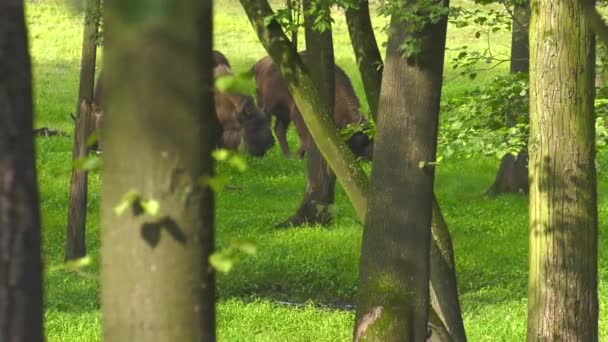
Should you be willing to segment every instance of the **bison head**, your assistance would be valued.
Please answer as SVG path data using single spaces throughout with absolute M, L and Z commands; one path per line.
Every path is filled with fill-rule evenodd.
M 237 96 L 238 102 L 234 104 L 237 111 L 237 117 L 243 133 L 242 139 L 246 151 L 251 155 L 260 157 L 264 155 L 266 151 L 274 145 L 274 139 L 270 127 L 270 122 L 267 115 L 262 112 L 255 104 L 252 97 L 246 96 Z

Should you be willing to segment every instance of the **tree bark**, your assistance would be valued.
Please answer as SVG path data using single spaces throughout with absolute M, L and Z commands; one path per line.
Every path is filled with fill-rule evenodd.
M 99 25 L 98 16 L 100 9 L 100 0 L 87 0 L 85 7 L 85 15 L 83 35 L 79 92 L 76 111 L 74 142 L 72 157 L 74 161 L 87 157 L 88 149 L 86 142 L 88 134 L 92 131 L 91 124 L 91 112 L 90 108 L 93 100 L 97 44 L 97 37 Z M 67 226 L 65 257 L 66 261 L 80 258 L 86 256 L 86 244 L 85 235 L 86 229 L 87 185 L 87 171 L 73 167 L 72 169 Z
M 429 166 L 419 167 L 420 162 L 431 162 L 435 160 L 438 121 L 447 25 L 447 17 L 442 18 L 437 24 L 428 24 L 416 35 L 422 44 L 420 53 L 407 59 L 401 56 L 400 47 L 406 36 L 409 23 L 394 16 L 391 21 L 384 76 L 382 82 L 369 201 L 363 236 L 359 273 L 359 286 L 354 341 L 424 341 L 427 337 L 429 302 L 430 255 L 434 173 L 434 168 Z
M 531 107 L 529 151 L 530 155 L 529 249 L 530 253 L 528 320 L 528 341 L 598 341 L 598 317 L 597 240 L 598 236 L 596 175 L 595 168 L 594 63 L 594 39 L 587 19 L 583 14 L 583 1 L 571 0 L 556 2 L 536 0 L 532 2 L 531 37 L 531 68 L 530 79 Z
M 285 222 L 277 226 L 296 226 L 304 224 L 311 224 L 328 225 L 332 218 L 330 207 L 334 204 L 336 177 L 327 164 L 312 137 L 306 132 L 305 138 L 309 143 L 302 142 L 302 146 L 309 146 L 307 161 L 307 186 L 300 206 L 294 215 Z M 305 14 L 305 39 L 309 61 L 308 65 L 311 79 L 318 88 L 321 96 L 320 101 L 331 110 L 334 106 L 334 59 L 331 27 L 320 33 L 312 28 L 315 18 L 314 14 L 309 13 L 312 11 L 311 0 L 303 0 L 303 9 Z M 329 11 L 329 3 L 325 0 L 321 0 L 317 5 Z M 323 120 L 333 120 L 333 110 L 328 117 Z
M 109 111 L 105 113 L 102 135 L 104 154 L 102 218 L 102 305 L 104 320 L 104 341 L 215 341 L 214 278 L 208 260 L 213 248 L 213 231 L 214 213 L 213 194 L 208 186 L 201 186 L 201 181 L 212 176 L 213 165 L 211 152 L 215 145 L 216 122 L 213 105 L 212 44 L 211 1 L 173 0 L 168 7 L 131 8 L 119 0 L 105 0 L 106 37 L 104 87 Z M 116 212 L 117 205 L 123 204 L 128 191 L 136 197 L 122 214 Z M 143 209 L 151 203 L 159 203 L 157 212 Z
M 459 300 L 457 285 L 456 272 L 452 242 L 449 231 L 436 198 L 433 195 L 433 209 L 431 227 L 432 240 L 431 247 L 430 287 L 431 301 L 432 307 L 442 322 L 449 334 L 449 339 L 443 338 L 442 341 L 448 341 L 461 342 L 466 341 L 466 337 Z
M 321 101 L 321 96 L 319 90 L 307 72 L 299 56 L 283 32 L 280 25 L 276 20 L 266 23 L 265 18 L 274 15 L 267 1 L 259 0 L 241 0 L 242 5 L 260 41 L 280 70 L 283 78 L 286 82 L 305 123 L 321 154 L 338 177 L 339 181 L 350 199 L 360 220 L 364 220 L 367 202 L 368 178 L 348 146 L 339 136 L 329 107 Z
M 527 150 L 522 150 L 515 156 L 508 154 L 501 159 L 500 165 L 494 182 L 486 192 L 489 196 L 504 193 L 527 193 L 529 189 L 528 174 L 528 154 Z M 514 4 L 513 15 L 511 53 L 510 73 L 516 73 L 520 72 L 529 73 L 529 37 L 530 9 L 529 3 L 527 0 L 525 4 Z M 517 117 L 520 113 L 512 111 L 506 114 L 506 123 L 507 127 L 514 127 L 517 123 Z M 512 101 L 521 101 L 518 97 Z
M 0 341 L 13 342 L 32 342 L 43 341 L 43 306 L 42 263 L 40 253 L 41 237 L 33 129 L 33 117 L 31 79 L 31 68 L 24 14 L 23 1 L 17 0 L 0 1 Z
M 383 68 L 383 64 L 379 49 L 377 45 L 369 12 L 369 4 L 368 0 L 358 0 L 358 7 L 348 7 L 345 12 L 345 16 L 352 45 L 360 73 L 362 77 L 363 84 L 372 117 L 376 122 Z

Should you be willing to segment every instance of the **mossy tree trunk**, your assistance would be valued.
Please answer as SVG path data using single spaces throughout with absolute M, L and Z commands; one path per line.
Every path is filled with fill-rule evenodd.
M 515 156 L 510 154 L 503 156 L 494 182 L 486 192 L 489 196 L 504 193 L 527 193 L 529 189 L 528 174 L 528 154 L 527 149 L 520 152 Z M 514 5 L 513 14 L 510 73 L 529 73 L 529 33 L 530 11 L 529 0 L 522 4 L 520 3 Z M 517 116 L 522 113 L 511 112 L 506 114 L 506 123 L 507 127 L 514 127 L 517 123 Z M 518 96 L 511 101 L 521 101 Z
M 0 2 L 0 341 L 15 342 L 43 342 L 43 301 L 40 218 L 34 146 L 30 56 L 28 52 L 28 40 L 24 17 L 24 5 L 22 0 L 9 0 Z
M 420 167 L 419 163 L 426 163 L 435 161 L 440 100 L 447 25 L 447 16 L 435 24 L 427 24 L 417 35 L 421 45 L 419 54 L 409 58 L 401 57 L 400 47 L 406 37 L 410 23 L 398 19 L 395 15 L 391 20 L 384 75 L 382 81 L 368 210 L 366 217 L 359 270 L 359 286 L 354 341 L 424 341 L 427 336 L 429 297 L 431 226 L 433 198 L 434 168 L 429 166 Z
M 72 156 L 74 161 L 86 157 L 88 152 L 86 142 L 88 134 L 92 131 L 91 126 L 92 119 L 90 110 L 93 98 L 95 79 L 95 72 L 97 45 L 97 37 L 99 25 L 100 0 L 87 0 L 85 4 L 85 12 L 79 90 L 76 111 L 74 142 Z M 83 257 L 86 253 L 86 244 L 85 237 L 86 225 L 87 191 L 88 187 L 87 180 L 87 171 L 72 167 L 67 226 L 65 257 L 66 261 Z
M 583 2 L 576 0 L 559 1 L 533 0 L 530 43 L 531 51 L 530 89 L 531 99 L 529 152 L 530 156 L 529 250 L 528 341 L 598 341 L 598 271 L 597 250 L 598 236 L 595 155 L 594 78 L 594 39 L 587 20 L 583 14 Z
M 362 77 L 363 84 L 369 106 L 373 119 L 377 120 L 377 113 L 383 69 L 383 61 L 375 37 L 370 17 L 368 0 L 359 0 L 356 7 L 348 7 L 345 12 L 345 16 L 352 45 L 359 70 Z
M 214 204 L 211 189 L 200 184 L 202 179 L 212 176 L 213 164 L 210 154 L 215 144 L 216 121 L 213 106 L 212 43 L 211 1 L 173 0 L 165 7 L 133 7 L 120 0 L 105 0 L 106 44 L 104 83 L 107 107 L 102 134 L 104 153 L 102 220 L 102 307 L 104 319 L 104 340 L 112 341 L 215 341 L 214 300 L 214 277 L 208 260 L 213 247 Z M 119 215 L 115 209 L 129 192 L 135 200 Z M 152 203 L 159 203 L 157 212 L 144 209 Z
M 330 207 L 334 204 L 336 177 L 324 159 L 315 142 L 303 144 L 310 147 L 307 153 L 307 184 L 303 199 L 296 213 L 288 220 L 278 226 L 310 224 L 328 225 L 332 218 Z M 316 18 L 311 5 L 311 0 L 303 0 L 303 9 L 305 14 L 305 38 L 309 61 L 308 65 L 311 79 L 319 89 L 323 105 L 330 109 L 334 109 L 334 58 L 331 25 L 322 32 L 313 29 L 313 24 Z M 326 0 L 320 0 L 317 5 L 319 9 L 329 11 L 330 3 Z M 304 139 L 312 140 L 309 134 Z M 331 112 L 329 120 L 333 118 Z
M 368 179 L 355 157 L 346 144 L 339 136 L 329 107 L 323 102 L 319 89 L 308 73 L 295 49 L 291 44 L 276 19 L 266 23 L 264 19 L 274 14 L 267 1 L 263 0 L 241 0 L 242 5 L 260 41 L 274 62 L 279 67 L 282 76 L 287 83 L 290 91 L 308 129 L 322 156 L 328 163 L 349 197 L 360 220 L 364 220 L 367 202 Z

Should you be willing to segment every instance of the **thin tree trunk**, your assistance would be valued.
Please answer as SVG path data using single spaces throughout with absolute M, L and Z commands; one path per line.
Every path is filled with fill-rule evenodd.
M 370 17 L 368 0 L 358 0 L 358 7 L 348 7 L 345 13 L 346 20 L 351 41 L 359 70 L 362 77 L 363 84 L 370 110 L 374 121 L 377 119 L 377 113 L 383 69 L 383 64 L 379 49 L 377 45 Z
M 86 142 L 88 134 L 92 131 L 91 126 L 91 106 L 93 98 L 95 79 L 95 71 L 97 44 L 96 44 L 99 25 L 98 16 L 100 9 L 100 0 L 86 0 L 81 63 L 79 91 L 76 112 L 74 143 L 72 156 L 74 161 L 86 157 L 88 152 Z M 72 170 L 68 212 L 65 257 L 66 261 L 80 258 L 86 255 L 86 240 L 85 242 L 87 195 L 87 171 L 73 167 Z
M 382 81 L 376 139 L 376 148 L 373 159 L 369 204 L 364 229 L 359 272 L 359 286 L 354 341 L 424 341 L 427 337 L 429 298 L 431 227 L 433 200 L 434 169 L 428 166 L 420 167 L 419 162 L 431 162 L 435 160 L 439 108 L 447 26 L 447 16 L 435 24 L 428 24 L 417 34 L 421 43 L 420 54 L 406 59 L 400 55 L 400 47 L 406 36 L 409 23 L 394 16 L 391 21 L 385 68 L 386 73 Z
M 42 263 L 40 255 L 41 233 L 33 129 L 33 116 L 31 82 L 31 69 L 26 28 L 24 18 L 23 1 L 17 0 L 0 1 L 0 341 L 13 342 L 32 342 L 43 341 L 43 308 Z
M 330 207 L 334 202 L 335 184 L 336 178 L 324 159 L 315 143 L 309 135 L 303 138 L 311 142 L 302 145 L 309 146 L 307 162 L 307 186 L 300 206 L 294 215 L 280 226 L 310 224 L 328 225 L 332 218 Z M 313 26 L 315 16 L 310 14 L 311 8 L 311 0 L 303 0 L 303 11 L 308 13 L 305 17 L 305 38 L 309 61 L 308 65 L 311 78 L 318 87 L 322 96 L 321 101 L 329 108 L 334 108 L 334 64 L 333 45 L 331 27 L 322 32 L 314 31 Z M 328 2 L 320 2 L 318 6 L 329 6 Z
M 295 30 L 291 32 L 291 42 L 295 49 L 298 50 L 298 30 L 297 26 L 299 25 L 299 18 L 300 14 L 298 1 L 302 0 L 286 0 L 286 8 L 289 14 L 289 20 L 291 24 L 296 26 Z M 293 7 L 295 2 L 295 8 Z
M 121 0 L 106 0 L 104 11 L 107 26 L 104 80 L 105 102 L 111 110 L 105 113 L 102 135 L 104 153 L 102 221 L 102 305 L 104 320 L 104 339 L 108 341 L 215 341 L 214 294 L 214 277 L 208 260 L 213 248 L 213 230 L 214 212 L 213 195 L 208 186 L 201 186 L 201 181 L 212 176 L 213 164 L 210 154 L 215 144 L 216 121 L 213 106 L 211 1 L 175 0 L 162 9 L 138 8 L 138 15 L 134 16 Z M 121 215 L 116 212 L 116 207 L 125 201 L 125 194 L 130 192 L 136 198 Z M 158 203 L 158 212 L 150 211 L 150 203 Z M 152 10 L 153 16 L 146 18 L 146 10 Z
M 528 304 L 528 341 L 579 341 L 592 342 L 598 340 L 598 277 L 597 242 L 598 236 L 596 174 L 595 169 L 594 62 L 594 39 L 587 20 L 583 14 L 583 2 L 576 0 L 554 2 L 535 0 L 532 4 L 531 37 L 531 71 L 530 76 L 531 110 L 529 152 L 530 156 L 530 169 L 529 240 L 530 260 Z
M 430 285 L 431 303 L 433 308 L 443 323 L 449 334 L 449 341 L 461 342 L 466 341 L 466 337 L 459 300 L 453 249 L 451 238 L 449 231 L 436 198 L 433 195 L 433 210 L 431 228 L 432 238 L 431 251 Z M 446 341 L 445 337 L 442 341 Z
M 494 182 L 486 192 L 489 196 L 504 193 L 527 193 L 529 189 L 528 174 L 528 153 L 526 148 L 515 156 L 508 154 L 503 156 Z M 513 15 L 510 72 L 515 74 L 520 72 L 529 73 L 529 37 L 530 7 L 528 1 L 527 3 L 514 5 Z M 520 113 L 512 111 L 506 114 L 506 123 L 507 127 L 514 127 L 517 123 L 517 117 Z M 516 98 L 511 101 L 520 101 L 520 98 Z

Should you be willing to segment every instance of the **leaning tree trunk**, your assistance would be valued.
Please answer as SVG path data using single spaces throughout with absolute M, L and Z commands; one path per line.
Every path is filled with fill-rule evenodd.
M 360 220 L 364 220 L 367 202 L 368 179 L 355 157 L 344 141 L 340 138 L 329 107 L 322 100 L 319 90 L 307 72 L 299 56 L 282 30 L 280 24 L 275 20 L 267 22 L 266 18 L 273 16 L 273 12 L 266 0 L 241 0 L 242 5 L 260 41 L 274 62 L 280 68 L 281 75 L 286 82 L 305 123 L 321 154 L 335 173 L 349 198 Z
M 516 156 L 509 154 L 503 156 L 494 182 L 486 192 L 488 195 L 492 195 L 504 193 L 527 193 L 529 189 L 528 174 L 528 153 L 526 149 L 519 152 Z M 511 58 L 510 73 L 529 73 L 529 37 L 530 8 L 528 0 L 523 4 L 518 4 L 514 5 L 512 31 Z M 517 123 L 517 117 L 522 114 L 513 111 L 506 114 L 506 123 L 507 127 L 514 127 Z M 521 97 L 516 97 L 511 101 L 521 101 Z
M 354 341 L 422 341 L 426 340 L 429 305 L 429 279 L 434 170 L 431 164 L 420 167 L 419 163 L 429 163 L 435 161 L 439 109 L 447 24 L 447 15 L 435 24 L 428 24 L 416 35 L 421 45 L 419 53 L 408 58 L 401 57 L 400 47 L 406 36 L 411 24 L 394 16 L 391 21 L 384 76 L 382 82 L 368 210 L 365 223 L 359 271 L 359 286 Z
M 93 98 L 94 87 L 97 44 L 97 37 L 99 25 L 100 0 L 86 0 L 82 50 L 79 92 L 76 111 L 74 142 L 72 157 L 74 161 L 87 157 L 88 149 L 86 142 L 87 136 L 91 131 L 90 126 L 91 119 L 90 110 Z M 87 196 L 87 171 L 73 167 L 72 171 L 68 213 L 65 257 L 66 261 L 83 257 L 86 253 L 86 243 L 85 239 Z
M 559 2 L 536 0 L 532 2 L 531 41 L 530 106 L 531 110 L 529 151 L 530 155 L 530 171 L 529 238 L 530 260 L 528 304 L 528 341 L 598 341 L 598 248 L 597 196 L 595 162 L 594 73 L 594 39 L 587 20 L 583 15 L 582 2 L 578 0 L 566 0 Z
M 35 159 L 31 81 L 31 69 L 24 13 L 23 0 L 7 0 L 0 3 L 0 341 L 13 342 L 32 342 L 43 341 L 42 263 L 40 253 L 41 235 Z
M 330 208 L 334 202 L 335 187 L 336 177 L 327 164 L 315 143 L 311 140 L 311 144 L 302 142 L 304 146 L 309 146 L 307 161 L 307 184 L 303 199 L 296 213 L 289 219 L 278 226 L 310 224 L 328 225 L 331 221 L 332 217 Z M 303 9 L 305 14 L 305 38 L 309 61 L 308 65 L 311 78 L 320 91 L 322 104 L 330 109 L 334 109 L 334 59 L 331 26 L 322 32 L 314 30 L 312 25 L 317 16 L 312 12 L 311 0 L 303 0 Z M 318 6 L 329 11 L 329 3 L 325 0 L 321 0 Z M 309 141 L 313 138 L 308 134 L 303 138 Z M 329 120 L 333 118 L 331 112 Z
M 104 152 L 102 224 L 102 305 L 104 320 L 104 339 L 108 341 L 215 341 L 213 273 L 208 261 L 213 245 L 213 224 L 214 218 L 213 195 L 205 180 L 212 175 L 213 166 L 211 152 L 214 146 L 215 118 L 213 100 L 211 1 L 177 0 L 162 8 L 138 8 L 138 15 L 134 16 L 121 0 L 105 0 L 106 44 L 104 83 L 107 104 L 111 111 L 105 113 L 103 132 Z M 123 212 L 117 211 L 120 206 L 125 207 Z
M 362 77 L 363 84 L 371 114 L 374 120 L 377 120 L 377 113 L 383 69 L 383 64 L 381 55 L 377 45 L 370 17 L 368 0 L 359 0 L 356 7 L 348 7 L 345 12 L 345 16 L 352 45 L 359 70 Z

